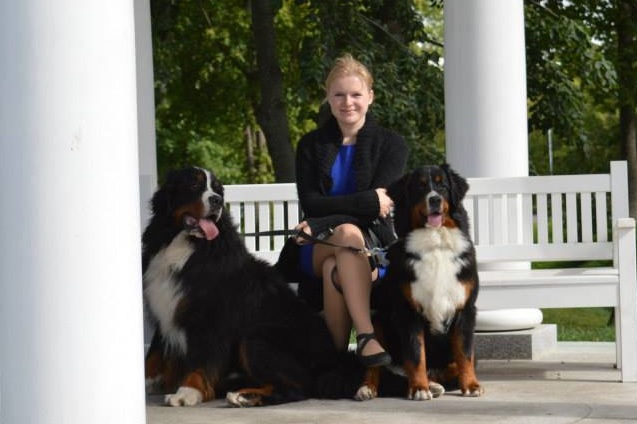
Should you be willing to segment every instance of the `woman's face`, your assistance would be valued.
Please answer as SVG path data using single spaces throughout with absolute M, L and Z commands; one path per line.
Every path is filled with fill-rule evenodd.
M 373 100 L 373 91 L 357 76 L 344 76 L 335 79 L 331 84 L 328 90 L 327 98 L 332 114 L 334 115 L 341 127 L 354 127 L 358 129 L 363 125 L 367 111 Z

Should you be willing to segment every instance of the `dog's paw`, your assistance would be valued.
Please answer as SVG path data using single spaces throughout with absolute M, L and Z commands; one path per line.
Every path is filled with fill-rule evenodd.
M 408 397 L 408 399 L 417 401 L 430 400 L 434 398 L 434 396 L 430 390 L 426 389 L 410 389 Z
M 433 397 L 433 398 L 437 398 L 443 395 L 445 392 L 444 386 L 436 382 L 432 381 L 430 381 L 429 385 L 429 389 Z
M 364 401 L 373 399 L 377 397 L 377 390 L 370 386 L 365 384 L 358 389 L 354 397 L 354 399 L 360 401 Z
M 248 407 L 259 406 L 263 404 L 261 395 L 255 393 L 243 392 L 238 392 L 228 392 L 226 396 L 226 400 L 230 406 L 239 407 Z
M 477 383 L 473 385 L 471 385 L 467 388 L 461 390 L 462 396 L 469 397 L 479 397 L 483 395 L 485 391 L 483 387 Z
M 164 399 L 165 404 L 171 406 L 193 406 L 198 404 L 202 402 L 203 396 L 201 392 L 195 388 L 182 386 L 178 389 L 177 393 L 166 395 Z

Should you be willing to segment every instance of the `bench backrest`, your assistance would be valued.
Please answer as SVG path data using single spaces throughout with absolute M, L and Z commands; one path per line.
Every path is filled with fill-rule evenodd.
M 470 178 L 470 192 L 465 202 L 472 224 L 472 235 L 480 262 L 527 260 L 534 261 L 545 261 L 613 259 L 612 229 L 618 218 L 628 217 L 628 196 L 626 162 L 611 162 L 611 174 L 564 175 L 499 178 Z
M 480 263 L 524 261 L 574 261 L 600 259 L 613 259 L 612 232 L 613 224 L 619 218 L 628 217 L 628 194 L 626 161 L 611 162 L 611 174 L 481 178 L 469 178 L 470 189 L 464 203 L 470 217 L 472 235 Z M 255 185 L 227 185 L 225 195 L 229 209 L 245 238 L 248 248 L 263 258 L 275 262 L 286 238 L 286 235 L 268 235 L 267 231 L 290 229 L 296 225 L 301 217 L 295 183 Z
M 300 222 L 301 214 L 295 183 L 276 183 L 278 184 L 242 185 L 225 185 L 225 199 L 231 215 L 238 226 L 240 233 L 244 234 L 244 240 L 249 250 L 256 253 L 261 257 L 273 263 L 277 261 L 280 252 L 288 236 L 267 234 L 271 231 L 290 229 L 291 236 L 293 227 Z

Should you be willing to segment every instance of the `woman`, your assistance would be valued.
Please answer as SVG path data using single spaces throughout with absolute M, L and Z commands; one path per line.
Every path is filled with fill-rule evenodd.
M 375 338 L 370 315 L 370 297 L 372 284 L 383 270 L 368 261 L 368 257 L 349 248 L 363 249 L 366 245 L 367 229 L 373 225 L 377 237 L 386 243 L 393 241 L 393 228 L 389 217 L 393 201 L 386 194 L 386 186 L 402 175 L 407 160 L 407 148 L 404 139 L 395 133 L 378 125 L 367 110 L 374 100 L 373 79 L 367 68 L 347 53 L 336 61 L 326 80 L 326 98 L 332 115 L 324 125 L 302 137 L 297 148 L 296 167 L 298 196 L 306 219 L 294 228 L 329 243 L 316 242 L 303 237 L 297 237 L 296 242 L 301 245 L 300 260 L 302 272 L 314 278 L 302 280 L 298 294 L 309 299 L 322 287 L 322 304 L 327 324 L 337 348 L 343 350 L 347 348 L 352 324 L 357 334 L 357 354 L 362 364 L 369 367 L 387 364 L 392 360 Z

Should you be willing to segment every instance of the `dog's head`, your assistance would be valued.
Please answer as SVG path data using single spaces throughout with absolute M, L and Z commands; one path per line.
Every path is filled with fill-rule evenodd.
M 462 205 L 462 201 L 469 188 L 467 181 L 446 164 L 438 166 L 424 166 L 417 168 L 406 174 L 388 187 L 388 194 L 394 202 L 394 220 L 397 233 L 399 237 L 403 237 L 412 230 L 418 228 L 457 227 L 466 232 L 466 213 Z
M 153 215 L 163 218 L 172 226 L 186 230 L 191 236 L 211 240 L 217 237 L 219 233 L 216 223 L 221 218 L 224 204 L 223 191 L 223 186 L 211 171 L 196 167 L 191 167 L 172 171 L 167 174 L 165 181 L 154 195 L 151 202 Z

